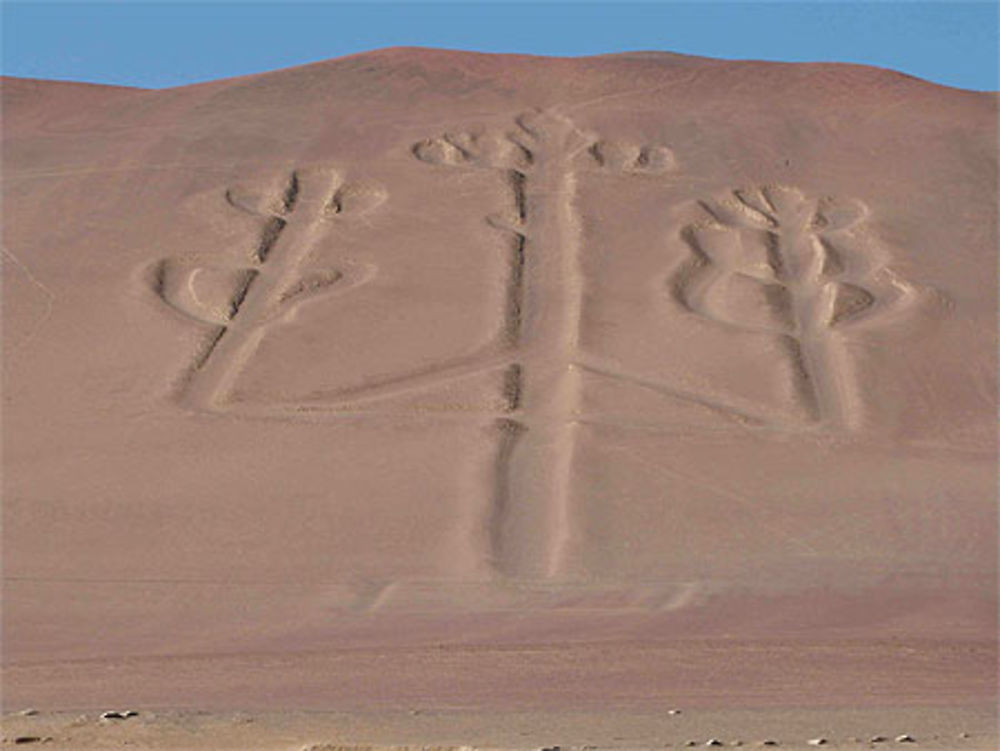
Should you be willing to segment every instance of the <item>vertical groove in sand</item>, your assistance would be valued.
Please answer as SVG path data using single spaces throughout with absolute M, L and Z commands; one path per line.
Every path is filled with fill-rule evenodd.
M 524 433 L 524 426 L 515 420 L 502 418 L 493 423 L 492 428 L 497 432 L 491 482 L 492 494 L 490 498 L 484 526 L 485 536 L 486 561 L 491 568 L 498 568 L 501 564 L 505 548 L 504 531 L 507 525 L 511 501 L 511 479 L 510 474 L 511 456 L 518 440 Z
M 803 384 L 802 393 L 803 405 L 818 420 L 836 428 L 849 422 L 843 391 L 845 387 L 841 373 L 836 373 L 833 334 L 828 328 L 823 301 L 823 285 L 825 281 L 820 266 L 822 258 L 811 234 L 803 231 L 774 236 L 780 274 L 787 277 L 786 288 L 791 296 L 792 313 L 796 328 L 797 344 L 793 352 L 793 360 Z

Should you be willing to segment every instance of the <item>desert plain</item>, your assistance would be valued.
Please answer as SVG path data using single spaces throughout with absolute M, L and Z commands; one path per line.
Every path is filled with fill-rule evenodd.
M 936 85 L 892 71 L 851 65 L 736 62 L 650 52 L 567 59 L 393 48 L 254 76 L 160 90 L 3 78 L 3 740 L 35 739 L 49 748 L 330 748 L 343 746 L 654 747 L 774 741 L 786 748 L 892 746 L 995 749 L 997 742 L 997 95 Z

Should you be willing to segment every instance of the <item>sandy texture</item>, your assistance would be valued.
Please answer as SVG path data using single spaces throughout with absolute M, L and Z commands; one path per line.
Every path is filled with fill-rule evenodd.
M 974 712 L 987 725 L 997 693 L 996 315 L 997 239 L 997 99 L 862 66 L 735 63 L 650 53 L 567 60 L 400 49 L 382 51 L 256 76 L 159 91 L 4 79 L 3 157 L 4 707 L 159 708 L 408 712 L 410 708 L 556 712 L 592 710 L 608 720 L 678 702 L 707 711 L 803 712 L 928 707 Z
M 303 711 L 257 712 L 144 711 L 124 720 L 102 718 L 96 713 L 65 712 L 5 717 L 5 739 L 37 738 L 43 749 L 120 748 L 256 751 L 460 751 L 521 750 L 558 747 L 566 751 L 598 751 L 602 749 L 706 748 L 713 738 L 724 746 L 773 747 L 802 751 L 818 747 L 808 741 L 823 739 L 822 748 L 855 751 L 874 749 L 954 751 L 995 751 L 997 735 L 990 707 L 955 710 L 928 709 L 748 710 L 683 710 L 595 712 L 487 711 L 414 709 L 404 712 L 366 711 L 340 712 Z M 903 735 L 913 742 L 897 741 Z

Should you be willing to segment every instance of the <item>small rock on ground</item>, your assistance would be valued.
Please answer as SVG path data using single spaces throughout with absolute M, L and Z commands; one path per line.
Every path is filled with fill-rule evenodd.
M 100 715 L 101 719 L 107 720 L 111 719 L 120 720 L 126 719 L 137 716 L 138 712 L 131 710 L 126 710 L 122 711 L 108 711 L 104 712 Z

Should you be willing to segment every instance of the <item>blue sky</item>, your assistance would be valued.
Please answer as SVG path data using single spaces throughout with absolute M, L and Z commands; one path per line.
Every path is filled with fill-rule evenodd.
M 843 2 L 816 0 L 793 2 L 668 2 L 619 3 L 581 2 L 522 3 L 326 2 L 110 2 L 14 2 L 3 0 L 3 72 L 8 75 L 130 85 L 158 88 L 271 70 L 381 47 L 402 45 L 569 56 L 652 49 L 735 59 L 857 62 L 892 68 L 940 83 L 971 89 L 998 90 L 998 4 L 994 2 Z

